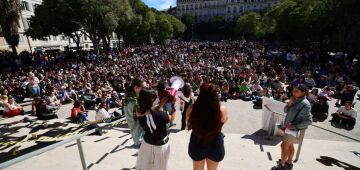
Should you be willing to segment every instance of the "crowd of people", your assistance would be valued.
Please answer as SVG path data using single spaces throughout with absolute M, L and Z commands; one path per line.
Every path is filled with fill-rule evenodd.
M 261 106 L 263 97 L 270 97 L 283 103 L 291 98 L 294 88 L 303 85 L 309 90 L 300 89 L 308 100 L 311 107 L 312 116 L 316 119 L 327 119 L 329 112 L 328 100 L 337 100 L 336 105 L 341 108 L 333 116 L 333 126 L 342 126 L 351 129 L 355 125 L 357 112 L 353 107 L 360 78 L 360 64 L 356 55 L 344 55 L 332 57 L 317 49 L 307 49 L 275 48 L 265 43 L 240 41 L 222 41 L 220 42 L 173 42 L 162 45 L 148 45 L 123 49 L 123 50 L 97 54 L 90 52 L 81 52 L 75 55 L 63 52 L 57 52 L 42 54 L 22 54 L 13 60 L 9 59 L 2 61 L 3 72 L 0 76 L 0 88 L 1 96 L 0 103 L 3 108 L 5 117 L 10 117 L 25 113 L 19 104 L 29 97 L 34 98 L 32 111 L 39 119 L 44 120 L 58 118 L 54 112 L 63 104 L 74 103 L 74 107 L 69 115 L 74 122 L 80 123 L 87 120 L 87 110 L 97 110 L 96 120 L 115 117 L 117 113 L 110 113 L 109 108 L 123 108 L 135 145 L 140 146 L 147 150 L 152 149 L 150 145 L 161 146 L 167 143 L 166 134 L 167 129 L 175 124 L 171 121 L 175 119 L 173 99 L 167 93 L 167 89 L 170 84 L 170 78 L 174 76 L 180 76 L 186 83 L 182 90 L 184 95 L 180 98 L 182 105 L 182 122 L 181 129 L 193 129 L 191 148 L 202 148 L 189 154 L 197 164 L 194 166 L 203 166 L 204 155 L 209 154 L 211 159 L 207 162 L 211 167 L 213 162 L 220 162 L 222 157 L 211 157 L 210 147 L 222 142 L 221 125 L 226 122 L 226 116 L 217 116 L 225 112 L 221 106 L 216 106 L 213 121 L 217 123 L 217 127 L 207 127 L 199 118 L 203 109 L 198 105 L 206 105 L 206 99 L 199 101 L 203 95 L 224 102 L 231 100 L 253 101 L 254 106 Z M 209 136 L 203 136 L 204 127 L 211 128 L 214 133 Z M 166 158 L 165 147 L 157 148 Z M 153 108 L 155 98 L 159 107 Z M 138 166 L 144 166 L 144 162 L 139 161 Z M 148 145 L 141 145 L 144 138 Z M 199 96 L 196 101 L 192 94 Z M 167 124 L 163 126 L 157 126 L 158 123 Z M 217 154 L 222 154 L 221 147 Z M 203 94 L 204 90 L 211 94 Z M 214 98 L 214 92 L 218 97 Z M 282 166 L 287 162 L 283 161 Z

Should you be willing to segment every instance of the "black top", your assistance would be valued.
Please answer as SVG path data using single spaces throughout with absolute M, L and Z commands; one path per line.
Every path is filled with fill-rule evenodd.
M 140 124 L 144 130 L 145 132 L 144 138 L 145 142 L 146 142 L 153 145 L 161 145 L 162 141 L 167 137 L 169 133 L 169 129 L 167 125 L 170 121 L 168 114 L 164 110 L 164 112 L 153 111 L 151 112 L 153 119 L 153 120 L 156 126 L 156 129 L 155 129 L 151 126 L 151 122 L 149 127 L 147 123 L 147 118 L 146 116 L 138 117 Z M 150 128 L 151 127 L 152 128 L 150 131 Z M 151 132 L 152 129 L 152 133 Z

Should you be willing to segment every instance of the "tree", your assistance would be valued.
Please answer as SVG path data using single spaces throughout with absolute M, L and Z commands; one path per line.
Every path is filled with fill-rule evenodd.
M 102 39 L 105 49 L 109 49 L 112 31 L 113 33 L 117 27 L 119 23 L 120 17 L 125 15 L 126 17 L 128 11 L 123 10 L 129 8 L 123 6 L 129 4 L 127 0 L 83 0 L 84 4 L 81 9 L 81 10 L 84 15 L 82 22 L 83 33 L 88 35 L 92 42 L 94 46 L 94 50 L 98 53 L 99 49 L 99 44 Z
M 168 16 L 167 20 L 168 18 L 168 20 L 171 24 L 173 28 L 173 37 L 179 37 L 185 32 L 186 28 L 185 24 L 183 24 L 180 20 L 173 16 L 169 15 Z
M 79 31 L 82 26 L 80 22 L 82 18 L 77 12 L 77 11 L 82 5 L 80 1 L 72 0 L 44 0 L 42 5 L 39 5 L 35 10 L 35 16 L 31 17 L 29 30 L 27 30 L 27 34 L 31 36 L 32 38 L 41 39 L 50 35 L 56 36 L 60 34 L 63 34 L 67 36 L 72 38 L 76 44 L 78 52 L 80 48 L 80 41 L 83 34 Z
M 158 42 L 162 42 L 168 38 L 170 38 L 172 36 L 173 32 L 173 27 L 172 25 L 167 18 L 168 17 L 164 14 L 159 14 L 161 15 L 157 15 L 157 25 L 156 23 L 157 34 L 155 38 L 157 41 Z
M 236 23 L 236 32 L 239 34 L 248 35 L 252 36 L 256 35 L 258 27 L 258 26 L 260 22 L 261 17 L 259 13 L 253 12 L 250 12 L 246 13 L 240 17 L 238 19 Z
M 193 38 L 194 29 L 195 23 L 196 25 L 196 20 L 195 16 L 192 15 L 188 13 L 186 14 L 181 17 L 181 21 L 184 23 L 187 28 L 183 35 L 183 38 L 189 40 L 192 38 Z
M 19 22 L 21 16 L 20 15 L 20 4 L 19 0 L 1 0 L 0 3 L 0 27 L 1 25 L 3 35 L 5 39 L 10 45 L 15 56 L 17 53 L 16 47 L 18 46 L 19 42 L 19 37 L 18 30 L 20 25 Z

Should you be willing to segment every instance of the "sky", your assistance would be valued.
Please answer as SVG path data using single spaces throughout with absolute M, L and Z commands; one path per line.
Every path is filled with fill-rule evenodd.
M 143 0 L 145 3 L 146 4 L 151 7 L 153 7 L 159 10 L 166 9 L 170 7 L 171 5 L 172 7 L 176 6 L 176 0 Z

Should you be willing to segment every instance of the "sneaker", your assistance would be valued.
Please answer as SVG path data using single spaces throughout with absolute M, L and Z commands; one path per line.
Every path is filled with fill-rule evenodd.
M 170 125 L 170 127 L 176 126 L 176 123 L 171 122 Z
M 293 164 L 291 164 L 287 162 L 285 162 L 285 166 L 287 170 L 292 170 L 293 168 Z
M 272 170 L 285 170 L 285 166 L 284 168 L 280 163 L 275 166 L 270 169 Z

